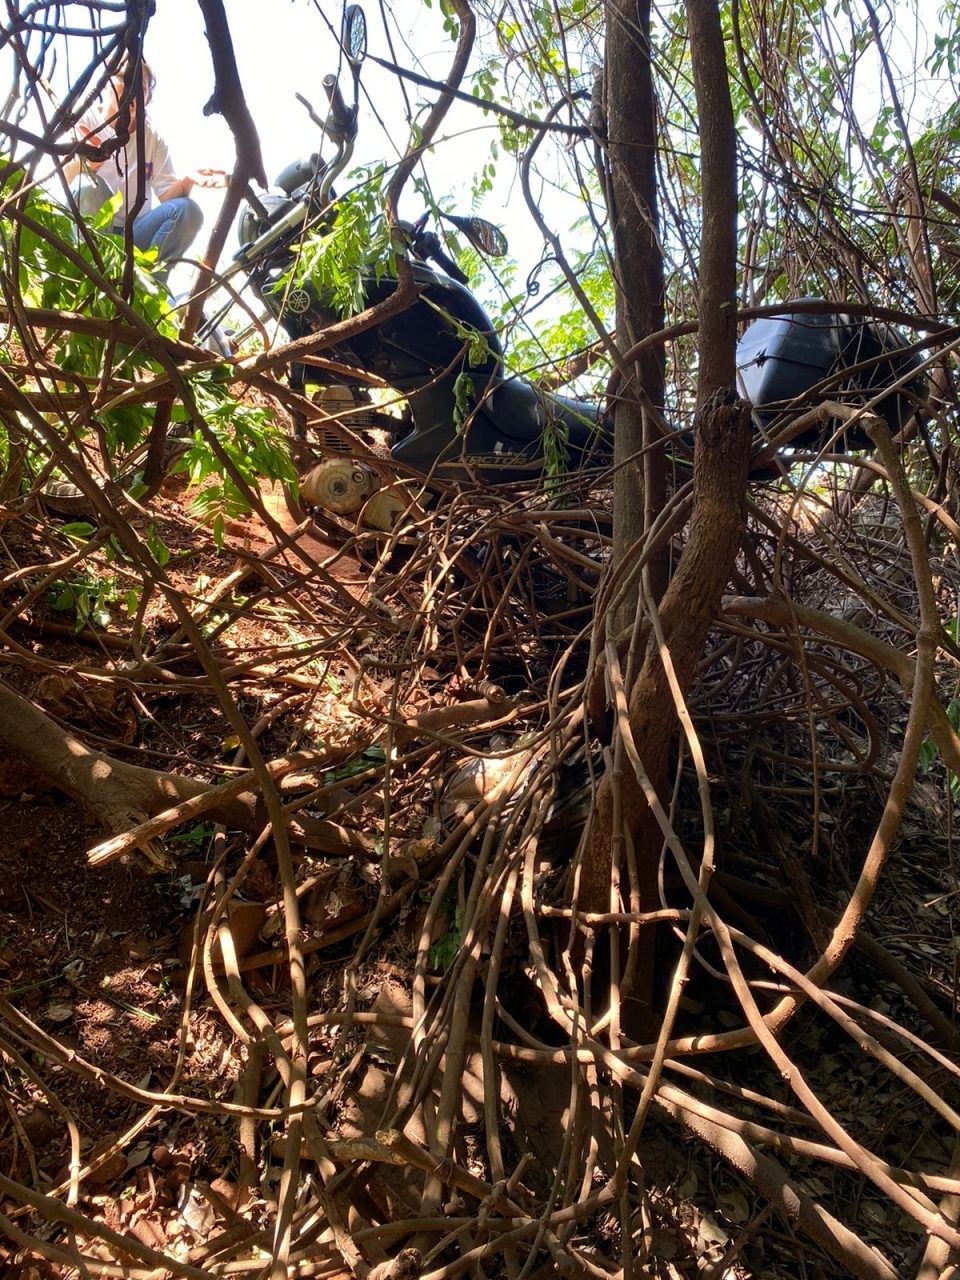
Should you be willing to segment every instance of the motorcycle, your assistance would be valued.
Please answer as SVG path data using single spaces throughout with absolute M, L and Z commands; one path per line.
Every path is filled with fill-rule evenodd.
M 382 413 L 375 421 L 391 435 L 390 458 L 401 474 L 416 473 L 433 481 L 517 485 L 541 482 L 550 451 L 569 473 L 610 464 L 613 450 L 611 415 L 598 404 L 545 391 L 506 371 L 502 344 L 490 320 L 425 215 L 405 229 L 418 298 L 407 310 L 328 351 L 343 371 L 335 374 L 294 363 L 289 378 L 294 390 L 323 385 L 323 401 L 348 410 L 351 426 L 366 409 L 370 374 L 403 398 L 408 408 L 402 421 Z M 249 190 L 239 226 L 241 245 L 227 276 L 243 271 L 260 301 L 294 341 L 320 330 L 336 318 L 328 298 L 310 281 L 292 287 L 290 271 L 306 228 L 330 224 L 337 214 L 334 184 L 350 162 L 358 130 L 359 77 L 366 50 L 366 23 L 361 7 L 353 3 L 345 12 L 341 43 L 353 80 L 353 102 L 348 105 L 333 73 L 322 80 L 329 107 L 321 120 L 307 101 L 300 99 L 336 150 L 328 163 L 316 154 L 287 166 L 275 181 L 280 194 L 260 198 Z M 780 404 L 794 408 L 812 391 L 837 398 L 837 377 L 842 375 L 862 401 L 890 381 L 901 384 L 876 407 L 896 431 L 911 415 L 915 388 L 904 385 L 920 362 L 894 328 L 836 313 L 790 312 L 753 322 L 739 343 L 737 362 L 741 393 L 753 403 L 758 433 L 770 427 Z M 370 504 L 381 482 L 370 466 L 345 458 L 328 457 L 300 483 L 305 499 L 344 517 L 362 510 L 365 522 L 388 530 L 403 501 Z M 482 255 L 497 256 L 507 251 L 499 228 L 477 217 L 442 214 Z M 371 270 L 361 278 L 363 302 L 368 306 L 387 299 L 397 288 L 397 278 Z M 790 447 L 824 443 L 833 432 L 830 423 L 799 435 Z M 867 438 L 854 430 L 841 448 L 869 448 Z

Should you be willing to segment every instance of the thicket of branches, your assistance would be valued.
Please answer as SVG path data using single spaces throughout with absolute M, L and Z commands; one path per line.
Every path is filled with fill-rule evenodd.
M 458 88 L 511 107 L 496 118 L 570 311 L 543 327 L 510 297 L 514 366 L 557 383 L 594 377 L 609 395 L 618 428 L 615 473 L 557 478 L 536 491 L 450 493 L 391 538 L 352 537 L 325 561 L 263 506 L 261 479 L 291 480 L 290 415 L 318 416 L 282 379 L 292 354 L 322 362 L 336 341 L 378 318 L 365 312 L 311 338 L 220 361 L 193 343 L 207 269 L 186 316 L 168 316 L 165 296 L 128 247 L 80 223 L 56 168 L 78 149 L 69 127 L 124 58 L 149 41 L 149 5 L 86 5 L 88 67 L 56 103 L 43 86 L 75 10 L 41 2 L 7 12 L 2 44 L 17 72 L 2 116 L 0 738 L 98 819 L 89 875 L 123 855 L 175 874 L 174 829 L 214 818 L 171 1079 L 154 1089 L 106 1069 L 15 998 L 0 997 L 0 1041 L 7 1115 L 0 1231 L 15 1251 L 69 1274 L 452 1276 L 675 1275 L 688 1261 L 663 1247 L 665 1230 L 683 1234 L 676 1147 L 696 1171 L 724 1167 L 742 1190 L 701 1273 L 949 1277 L 960 1264 L 953 921 L 902 890 L 916 862 L 948 904 L 957 889 L 952 827 L 960 747 L 956 724 L 956 491 L 957 127 L 954 108 L 923 118 L 913 103 L 914 67 L 898 72 L 891 14 L 865 1 L 837 7 L 709 3 L 487 8 L 452 2 L 450 74 L 385 188 L 385 218 L 394 224 L 402 190 Z M 837 393 L 805 420 L 860 423 L 872 452 L 789 454 L 776 479 L 748 480 L 752 428 L 734 389 L 737 326 L 796 297 L 897 323 L 926 362 L 927 406 L 896 442 L 881 417 Z M 90 1174 L 171 1118 L 228 1132 L 229 1172 L 246 1193 L 187 1253 L 117 1225 L 90 1198 Z M 192 544 L 216 567 L 216 541 L 246 503 L 275 542 L 196 589 L 170 556 L 151 505 L 171 424 L 185 424 L 207 524 L 190 524 Z M 219 709 L 237 754 L 227 783 L 218 758 L 157 772 L 117 733 L 84 734 L 84 717 L 122 691 L 145 723 L 171 690 Z M 214 264 L 246 183 L 263 168 L 218 4 L 203 0 L 219 108 L 237 138 L 237 170 L 204 261 Z M 71 1101 L 78 1081 L 126 1104 L 123 1130 L 91 1163 Z M 234 1047 L 240 1064 L 228 1080 L 190 1075 L 184 1062 L 200 1011 Z M 63 1130 L 62 1181 L 38 1170 L 21 1116 L 41 1103 Z M 583 197 L 582 250 L 571 253 L 539 184 L 561 180 Z M 65 526 L 42 506 L 54 472 L 78 485 L 94 515 Z M 257 885 L 271 925 L 241 946 L 235 905 Z M 948 4 L 928 72 L 950 83 L 956 43 Z M 110 487 L 139 450 L 146 489 L 133 504 Z M 882 1123 L 855 1084 L 868 1069 L 871 1089 L 906 1123 Z M 397 294 L 378 311 L 408 305 L 413 281 L 401 257 Z M 49 644 L 65 635 L 87 647 L 65 665 Z M 342 577 L 349 556 L 364 557 L 361 588 Z M 280 616 L 288 638 L 265 645 L 263 628 Z M 319 918 L 305 913 L 319 884 L 328 895 Z

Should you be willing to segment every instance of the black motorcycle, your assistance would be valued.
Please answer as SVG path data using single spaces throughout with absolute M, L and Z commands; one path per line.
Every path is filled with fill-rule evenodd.
M 290 367 L 290 384 L 299 391 L 322 384 L 326 401 L 349 410 L 346 422 L 356 423 L 355 409 L 364 405 L 371 375 L 403 398 L 408 408 L 402 420 L 380 414 L 376 422 L 392 436 L 390 454 L 402 474 L 413 472 L 440 481 L 522 484 L 542 479 L 548 454 L 569 472 L 610 463 L 613 443 L 609 414 L 597 404 L 546 392 L 505 370 L 503 347 L 490 320 L 425 216 L 405 229 L 418 298 L 405 312 L 325 352 L 342 370 L 335 375 L 300 363 Z M 329 225 L 336 216 L 335 182 L 350 162 L 357 133 L 359 76 L 366 49 L 366 21 L 359 5 L 350 5 L 345 14 L 341 45 L 353 78 L 353 103 L 346 105 L 335 74 L 323 78 L 329 108 L 322 119 L 301 99 L 336 151 L 329 163 L 316 154 L 288 166 L 276 180 L 281 194 L 259 198 L 250 191 L 240 222 L 241 247 L 228 274 L 244 271 L 256 295 L 293 340 L 321 330 L 337 317 L 324 293 L 308 280 L 293 286 L 291 269 L 306 228 Z M 840 314 L 795 312 L 755 321 L 737 346 L 740 390 L 755 406 L 758 431 L 769 429 L 779 406 L 796 410 L 810 394 L 837 399 L 853 391 L 862 402 L 888 383 L 907 383 L 920 362 L 892 327 Z M 301 485 L 307 499 L 343 515 L 358 511 L 380 484 L 369 467 L 335 459 L 322 463 Z M 480 253 L 494 257 L 507 251 L 500 229 L 480 218 L 443 215 Z M 911 389 L 901 385 L 876 407 L 897 431 L 912 413 Z M 397 289 L 396 277 L 372 269 L 361 280 L 363 302 L 368 306 L 387 299 Z M 832 433 L 830 424 L 800 434 L 791 447 L 824 443 Z M 866 437 L 854 428 L 839 450 L 870 447 Z

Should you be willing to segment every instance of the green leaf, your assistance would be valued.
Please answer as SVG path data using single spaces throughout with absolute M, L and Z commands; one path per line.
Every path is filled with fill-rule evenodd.
M 428 954 L 429 961 L 432 967 L 445 973 L 451 966 L 457 957 L 462 941 L 462 921 L 459 906 L 454 909 L 452 925 L 448 932 L 431 945 Z
M 472 410 L 475 399 L 475 389 L 473 380 L 467 372 L 461 372 L 457 377 L 454 383 L 454 408 L 453 413 L 455 426 L 458 432 L 462 431 Z
M 67 538 L 80 543 L 87 542 L 97 531 L 95 527 L 88 522 L 73 522 L 65 524 L 60 527 L 60 532 Z
M 169 561 L 171 555 L 170 551 L 162 541 L 157 533 L 155 525 L 151 523 L 147 532 L 147 543 L 149 550 L 160 567 L 164 567 Z
M 73 608 L 75 601 L 74 593 L 72 588 L 68 586 L 64 586 L 51 602 L 51 607 L 54 611 L 63 612 Z
M 123 201 L 122 193 L 117 191 L 106 200 L 90 221 L 93 228 L 98 231 L 108 231 L 112 226 L 116 216 L 122 205 Z
M 926 738 L 921 745 L 918 754 L 917 768 L 920 773 L 926 773 L 937 759 L 939 754 L 937 746 L 930 738 Z

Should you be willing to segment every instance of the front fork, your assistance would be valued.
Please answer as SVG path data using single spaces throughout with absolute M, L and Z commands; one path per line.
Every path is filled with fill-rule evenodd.
M 290 389 L 300 396 L 306 396 L 306 367 L 300 363 L 291 363 L 289 371 L 288 382 Z M 293 433 L 295 445 L 304 445 L 307 437 L 306 427 L 307 421 L 306 415 L 298 409 L 294 409 L 291 414 L 293 423 Z

